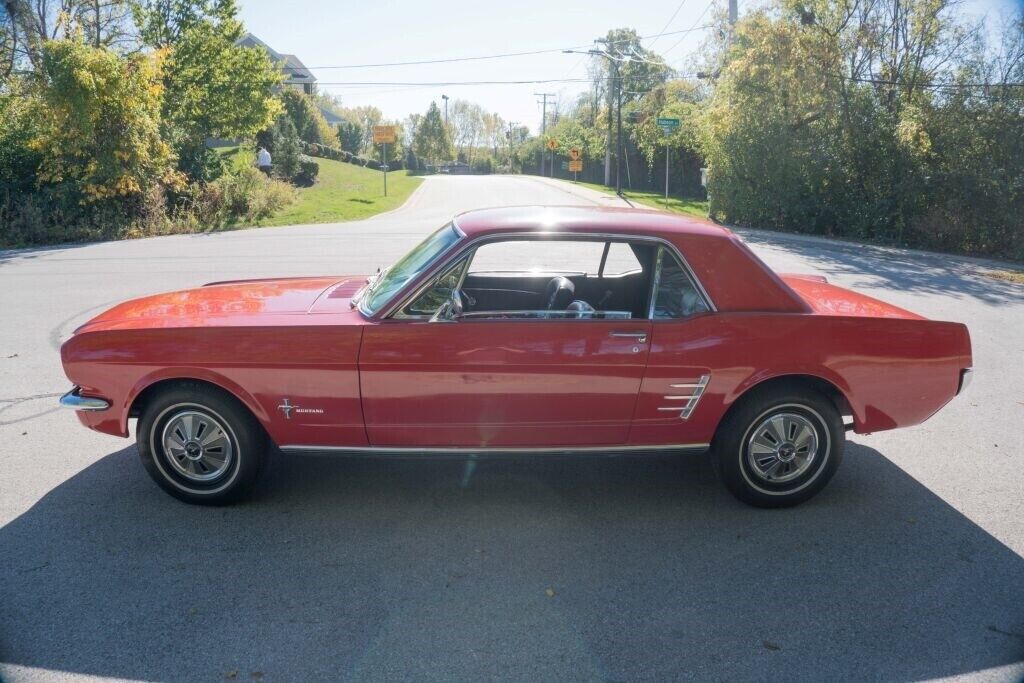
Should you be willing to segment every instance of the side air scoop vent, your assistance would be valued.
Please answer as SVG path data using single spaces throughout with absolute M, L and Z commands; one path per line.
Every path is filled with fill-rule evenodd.
M 658 411 L 678 413 L 679 417 L 684 420 L 688 419 L 697 406 L 710 379 L 710 375 L 702 375 L 697 379 L 668 385 L 672 392 L 662 397 L 670 404 L 658 408 Z

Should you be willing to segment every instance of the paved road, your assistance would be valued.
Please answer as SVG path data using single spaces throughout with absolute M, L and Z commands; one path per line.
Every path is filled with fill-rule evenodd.
M 88 677 L 161 680 L 602 679 L 915 679 L 945 677 L 1019 681 L 1024 666 L 1024 288 L 985 278 L 970 260 L 744 232 L 754 249 L 780 270 L 819 273 L 929 316 L 966 321 L 972 330 L 977 374 L 974 385 L 936 419 L 913 429 L 854 438 L 843 466 L 825 493 L 795 510 L 768 512 L 741 507 L 718 485 L 703 458 L 500 460 L 469 468 L 459 461 L 276 460 L 255 503 L 217 511 L 186 506 L 159 492 L 143 472 L 131 443 L 85 431 L 70 414 L 55 410 L 55 395 L 67 389 L 56 350 L 77 324 L 119 299 L 221 279 L 296 274 L 364 272 L 390 261 L 457 210 L 498 204 L 616 202 L 608 197 L 533 178 L 430 178 L 404 208 L 387 215 L 353 224 L 276 228 L 0 254 L 0 659 L 0 676 L 9 681 Z

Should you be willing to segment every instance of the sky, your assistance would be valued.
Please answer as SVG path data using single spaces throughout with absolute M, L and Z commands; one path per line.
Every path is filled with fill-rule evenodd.
M 689 31 L 706 24 L 715 9 L 709 0 L 571 0 L 518 0 L 514 3 L 479 0 L 407 0 L 400 2 L 336 0 L 240 0 L 241 16 L 247 29 L 280 53 L 293 53 L 314 71 L 320 90 L 339 96 L 344 106 L 375 105 L 390 119 L 402 119 L 412 112 L 424 113 L 433 99 L 443 109 L 442 95 L 474 101 L 506 119 L 538 130 L 541 118 L 540 93 L 553 93 L 548 101 L 569 103 L 588 86 L 583 82 L 487 85 L 392 85 L 425 82 L 554 80 L 587 79 L 586 55 L 560 53 L 562 48 L 585 49 L 611 28 L 632 27 L 643 37 L 668 32 L 690 32 L 649 38 L 643 44 L 664 56 L 672 67 L 684 68 L 702 42 L 706 29 Z M 330 67 L 466 57 L 551 49 L 544 54 L 442 64 L 339 69 Z M 1024 0 L 965 0 L 964 12 L 997 18 Z M 760 0 L 739 0 L 740 14 L 756 5 Z

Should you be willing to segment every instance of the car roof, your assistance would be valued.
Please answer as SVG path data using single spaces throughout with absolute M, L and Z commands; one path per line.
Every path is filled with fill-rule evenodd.
M 474 210 L 458 214 L 455 218 L 456 225 L 470 238 L 494 233 L 541 232 L 557 234 L 605 233 L 670 236 L 675 235 L 695 235 L 728 238 L 733 235 L 729 230 L 706 220 L 648 209 L 572 206 L 519 206 Z

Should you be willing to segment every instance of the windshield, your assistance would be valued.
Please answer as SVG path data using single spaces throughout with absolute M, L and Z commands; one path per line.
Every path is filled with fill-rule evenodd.
M 367 315 L 373 315 L 389 302 L 407 283 L 421 273 L 438 257 L 445 252 L 461 238 L 452 224 L 448 224 L 437 231 L 415 247 L 391 267 L 385 270 L 375 279 L 368 284 L 359 304 L 361 311 Z

